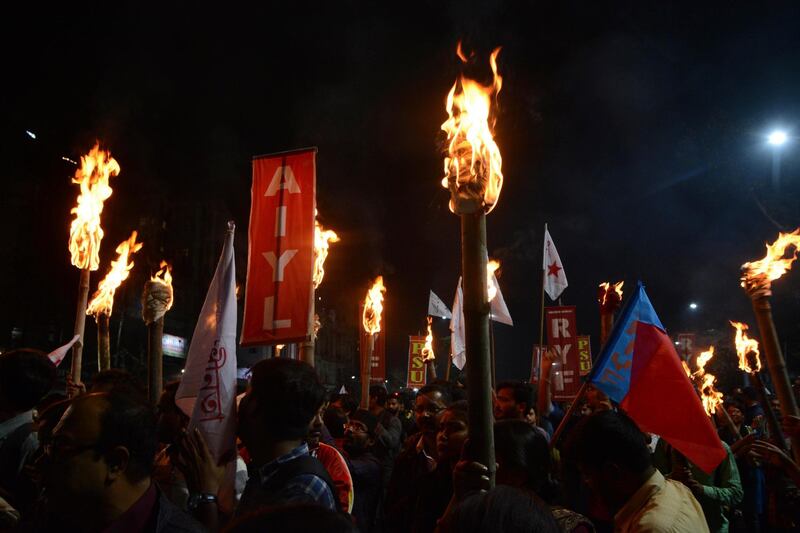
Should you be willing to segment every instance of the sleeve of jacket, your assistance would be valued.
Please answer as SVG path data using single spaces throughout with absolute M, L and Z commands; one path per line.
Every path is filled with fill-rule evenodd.
M 384 418 L 380 426 L 382 428 L 378 436 L 378 440 L 387 450 L 397 450 L 400 446 L 400 440 L 402 431 L 402 427 L 399 419 L 394 416 Z
M 703 496 L 710 500 L 716 501 L 727 506 L 734 506 L 740 503 L 743 497 L 743 490 L 738 469 L 733 455 L 729 447 L 723 443 L 727 453 L 726 457 L 717 468 L 716 475 L 716 482 L 718 486 L 703 486 Z

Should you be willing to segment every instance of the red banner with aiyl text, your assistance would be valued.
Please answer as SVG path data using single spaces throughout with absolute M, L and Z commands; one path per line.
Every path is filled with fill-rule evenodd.
M 264 345 L 302 341 L 310 337 L 312 324 L 313 294 L 312 284 L 315 207 L 315 148 L 253 158 L 253 174 L 249 231 L 249 249 L 243 323 L 241 337 L 241 345 Z

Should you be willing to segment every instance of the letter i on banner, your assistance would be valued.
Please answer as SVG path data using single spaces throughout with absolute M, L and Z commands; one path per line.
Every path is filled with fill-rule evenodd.
M 244 312 L 240 343 L 244 346 L 282 344 L 307 340 L 311 333 L 313 302 L 313 256 L 316 176 L 315 163 L 316 148 L 254 157 L 249 232 L 249 247 Z

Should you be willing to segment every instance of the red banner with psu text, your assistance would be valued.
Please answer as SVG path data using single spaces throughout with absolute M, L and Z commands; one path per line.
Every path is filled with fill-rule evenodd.
M 409 336 L 408 365 L 408 371 L 407 388 L 422 388 L 426 383 L 427 366 L 423 360 L 422 351 L 425 345 L 425 336 Z
M 576 318 L 576 306 L 564 306 L 562 307 L 545 307 L 545 317 L 548 339 L 548 346 L 555 351 L 556 359 L 552 366 L 551 383 L 552 398 L 559 401 L 574 399 L 581 385 Z
M 384 307 L 381 317 L 381 330 L 374 342 L 374 347 L 371 364 L 370 384 L 383 384 L 386 377 L 386 355 L 385 357 L 387 331 L 386 330 L 386 308 Z M 362 327 L 359 327 L 359 353 L 361 358 L 365 357 L 368 351 L 368 341 L 369 335 Z M 361 326 L 364 306 L 363 301 L 359 306 L 359 314 L 356 322 Z
M 249 231 L 249 248 L 243 324 L 241 334 L 241 345 L 264 345 L 302 341 L 310 337 L 312 324 L 313 296 L 312 284 L 315 207 L 315 162 L 316 148 L 256 157 L 252 162 L 253 174 Z

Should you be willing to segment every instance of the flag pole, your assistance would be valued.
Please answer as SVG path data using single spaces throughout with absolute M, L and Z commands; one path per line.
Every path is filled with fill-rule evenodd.
M 540 331 L 539 340 L 540 354 L 544 353 L 543 345 L 544 333 L 544 325 L 545 281 L 546 271 L 544 265 L 544 247 L 546 243 L 547 224 L 545 223 L 543 251 L 542 269 L 541 292 L 540 319 Z M 537 380 L 540 384 L 542 382 L 541 363 L 541 355 L 540 357 L 540 361 Z

